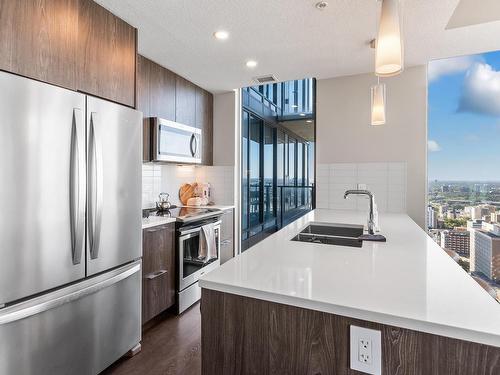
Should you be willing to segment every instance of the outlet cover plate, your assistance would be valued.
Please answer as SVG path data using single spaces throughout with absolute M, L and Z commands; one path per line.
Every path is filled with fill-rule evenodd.
M 381 331 L 369 329 L 351 325 L 350 328 L 350 368 L 367 374 L 381 375 L 382 350 L 381 349 Z M 368 340 L 371 345 L 371 360 L 367 363 L 360 360 L 361 357 L 360 352 L 360 340 Z

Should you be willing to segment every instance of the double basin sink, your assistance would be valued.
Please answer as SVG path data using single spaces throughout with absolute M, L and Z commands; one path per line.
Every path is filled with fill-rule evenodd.
M 364 229 L 363 225 L 341 224 L 324 223 L 316 222 L 311 222 L 310 224 L 292 239 L 292 241 L 296 241 L 312 243 L 357 247 L 362 247 L 363 240 L 358 238 L 363 235 Z

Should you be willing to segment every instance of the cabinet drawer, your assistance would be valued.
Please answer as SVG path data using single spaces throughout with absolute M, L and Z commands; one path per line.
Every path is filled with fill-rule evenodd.
M 144 323 L 171 306 L 175 303 L 175 268 L 174 264 L 175 238 L 175 225 L 173 223 L 165 225 L 149 228 L 143 230 L 143 280 L 142 319 Z

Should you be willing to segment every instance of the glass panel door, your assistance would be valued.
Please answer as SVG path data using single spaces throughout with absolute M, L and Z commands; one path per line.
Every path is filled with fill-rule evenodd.
M 261 129 L 262 121 L 250 114 L 249 129 L 249 209 L 250 216 L 249 219 L 249 226 L 253 227 L 260 224 L 262 222 L 261 217 L 261 210 L 260 206 L 261 198 L 261 156 L 260 158 L 261 150 Z
M 303 157 L 304 155 L 303 150 L 304 144 L 300 142 L 297 142 L 297 186 L 303 186 L 304 184 L 304 170 L 303 163 L 304 159 Z M 300 208 L 304 203 L 304 189 L 297 189 L 297 204 Z
M 296 172 L 296 139 L 288 136 L 288 181 L 287 186 L 296 186 L 297 179 Z M 287 189 L 290 193 L 286 195 L 289 197 L 288 204 L 288 208 L 296 208 L 296 201 L 297 195 L 295 189 Z
M 241 194 L 242 198 L 242 231 L 243 239 L 246 239 L 249 222 L 249 210 L 248 206 L 249 200 L 249 182 L 248 178 L 249 170 L 248 162 L 249 140 L 249 116 L 247 112 L 243 110 L 242 123 L 242 169 L 241 173 L 242 177 L 242 190 Z
M 264 143 L 263 174 L 264 174 L 263 178 L 264 188 L 263 201 L 264 221 L 265 227 L 268 224 L 274 225 L 275 211 L 274 203 L 275 199 L 275 193 L 274 188 L 275 182 L 274 178 L 275 174 L 274 151 L 274 129 L 268 126 L 264 126 Z

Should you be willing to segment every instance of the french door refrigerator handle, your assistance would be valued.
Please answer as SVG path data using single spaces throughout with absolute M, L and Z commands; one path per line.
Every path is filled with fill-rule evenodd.
M 90 183 L 89 216 L 90 238 L 90 256 L 92 260 L 98 258 L 99 252 L 100 237 L 102 216 L 102 209 L 103 177 L 102 144 L 99 136 L 98 123 L 98 116 L 96 112 L 92 112 L 90 118 L 90 124 L 89 137 L 90 147 L 89 178 Z
M 70 157 L 70 222 L 72 245 L 72 260 L 74 265 L 80 264 L 84 243 L 85 217 L 85 164 L 85 133 L 82 110 L 78 108 L 74 108 L 72 121 Z
M 68 287 L 68 291 L 65 293 L 55 292 L 53 298 L 40 297 L 34 300 L 29 301 L 0 310 L 0 326 L 33 316 L 55 308 L 98 292 L 129 277 L 134 274 L 140 271 L 141 267 L 140 263 L 133 263 L 135 264 L 125 266 L 116 270 L 112 271 L 111 275 L 101 279 L 97 282 L 92 283 L 88 281 L 86 285 L 80 288 L 76 285 Z

